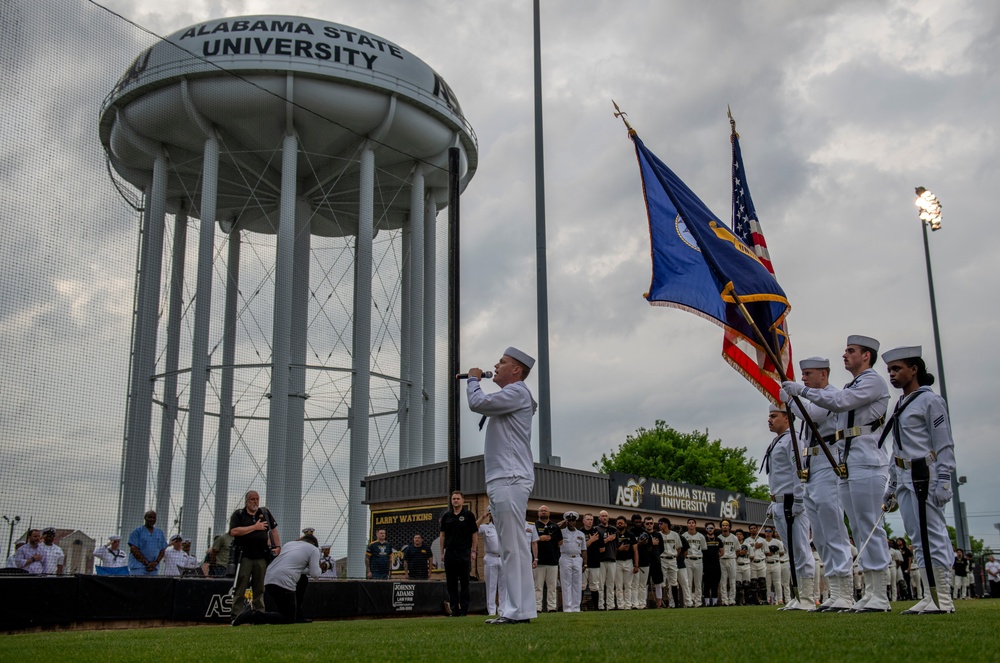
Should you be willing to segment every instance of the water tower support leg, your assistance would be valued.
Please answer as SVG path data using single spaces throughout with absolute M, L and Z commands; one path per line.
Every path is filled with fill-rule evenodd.
M 360 578 L 365 577 L 364 551 L 368 543 L 366 508 L 363 502 L 364 490 L 361 483 L 368 471 L 370 376 L 372 244 L 374 223 L 374 180 L 375 156 L 369 144 L 362 151 L 360 162 L 359 215 L 356 244 L 354 295 L 354 328 L 353 332 L 351 405 L 350 412 L 350 453 L 348 495 L 348 539 L 347 543 L 348 577 Z
M 151 182 L 146 195 L 146 214 L 141 259 L 133 351 L 131 383 L 126 430 L 126 445 L 123 471 L 122 501 L 120 511 L 120 526 L 125 538 L 132 529 L 142 523 L 142 516 L 147 508 L 146 499 L 153 389 L 151 377 L 154 373 L 157 331 L 157 319 L 162 265 L 163 231 L 166 207 L 167 167 L 166 155 L 161 152 L 155 158 Z
M 228 504 L 229 466 L 231 447 L 231 438 L 234 422 L 234 411 L 233 404 L 235 345 L 237 310 L 239 291 L 239 275 L 241 240 L 240 231 L 235 228 L 229 233 L 228 244 L 227 277 L 224 309 L 222 369 L 221 373 L 219 402 L 220 412 L 217 457 L 215 500 L 214 532 L 228 531 L 228 520 L 231 511 L 235 509 L 235 505 Z

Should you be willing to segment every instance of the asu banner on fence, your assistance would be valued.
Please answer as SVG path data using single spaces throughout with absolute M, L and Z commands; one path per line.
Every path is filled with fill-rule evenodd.
M 644 512 L 663 512 L 707 519 L 721 519 L 740 520 L 746 509 L 745 496 L 741 493 L 681 483 L 677 483 L 636 475 L 613 472 L 609 474 L 610 498 L 612 505 Z

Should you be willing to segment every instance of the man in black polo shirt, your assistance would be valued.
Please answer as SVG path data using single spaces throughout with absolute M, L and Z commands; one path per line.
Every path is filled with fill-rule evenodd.
M 557 524 L 550 521 L 550 510 L 545 504 L 538 508 L 538 519 L 534 524 L 539 537 L 537 563 L 534 569 L 534 577 L 536 604 L 537 612 L 542 612 L 543 596 L 543 586 L 545 589 L 547 610 L 554 613 L 557 609 L 557 585 L 559 557 L 559 542 L 562 538 L 562 533 Z
M 588 590 L 591 602 L 591 609 L 600 610 L 600 593 L 603 583 L 601 564 L 605 546 L 603 532 L 595 525 L 593 514 L 588 513 L 583 516 L 583 532 L 586 538 L 587 550 L 586 558 L 587 564 L 584 570 L 584 588 Z
M 252 589 L 252 607 L 257 610 L 264 610 L 264 584 L 266 568 L 270 558 L 280 552 L 280 538 L 276 529 L 277 524 L 267 509 L 260 506 L 260 497 L 256 491 L 251 490 L 245 494 L 245 507 L 234 512 L 229 521 L 229 534 L 234 537 L 233 546 L 241 552 L 233 591 L 232 614 L 235 619 L 245 606 L 244 593 L 249 584 Z
M 464 506 L 464 495 L 459 491 L 454 491 L 451 495 L 451 508 L 442 516 L 440 525 L 441 555 L 444 564 L 452 617 L 466 616 L 470 602 L 469 585 L 471 564 L 475 562 L 478 553 L 477 540 L 478 527 L 475 516 Z
M 408 579 L 428 579 L 433 557 L 432 551 L 430 546 L 424 545 L 422 535 L 415 533 L 412 545 L 406 546 L 403 550 L 403 554 L 404 566 L 406 570 Z

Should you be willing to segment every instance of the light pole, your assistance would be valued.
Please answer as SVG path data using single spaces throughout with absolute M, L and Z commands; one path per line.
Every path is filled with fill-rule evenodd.
M 10 557 L 11 548 L 13 531 L 16 525 L 20 522 L 21 518 L 19 515 L 13 517 L 12 519 L 6 515 L 3 515 L 3 519 L 9 523 L 9 533 L 7 551 L 6 557 L 5 559 Z
M 919 210 L 923 237 L 935 347 L 941 397 L 947 402 L 947 395 L 942 353 L 929 247 L 927 226 L 933 231 L 941 229 L 942 205 L 935 195 L 924 187 L 916 187 L 915 192 L 917 197 L 915 203 Z M 966 551 L 970 550 L 967 522 L 964 517 L 964 510 L 960 499 L 957 467 L 951 478 L 953 497 L 952 501 L 956 533 L 956 545 Z

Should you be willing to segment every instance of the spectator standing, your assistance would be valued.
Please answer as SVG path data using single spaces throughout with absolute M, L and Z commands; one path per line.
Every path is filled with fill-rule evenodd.
M 108 539 L 107 545 L 103 545 L 97 546 L 93 552 L 93 556 L 101 561 L 101 565 L 95 568 L 96 575 L 128 575 L 128 565 L 127 554 L 120 549 L 120 535 L 111 535 Z
M 451 508 L 442 516 L 440 524 L 441 556 L 444 566 L 451 610 L 450 614 L 455 617 L 467 615 L 470 600 L 469 581 L 472 566 L 476 561 L 478 555 L 477 530 L 476 517 L 464 506 L 464 495 L 459 491 L 453 491 L 450 498 Z
M 386 529 L 378 529 L 376 532 L 376 540 L 367 547 L 365 555 L 366 569 L 366 575 L 368 579 L 388 579 L 390 576 L 391 566 L 392 546 L 386 541 Z
M 42 544 L 41 548 L 43 552 L 45 569 L 44 573 L 50 575 L 62 575 L 64 567 L 65 557 L 64 551 L 55 543 L 56 531 L 55 527 L 47 527 L 42 532 Z
M 215 536 L 213 541 L 211 547 L 207 550 L 203 566 L 203 570 L 206 576 L 213 577 L 226 577 L 235 574 L 235 567 L 230 571 L 230 562 L 232 558 L 232 553 L 233 537 L 227 532 Z
M 256 491 L 250 490 L 244 496 L 244 507 L 235 511 L 231 516 L 229 522 L 229 534 L 234 537 L 234 545 L 239 551 L 239 558 L 234 585 L 233 610 L 235 617 L 244 609 L 244 597 L 245 591 L 248 586 L 252 589 L 252 609 L 264 610 L 264 585 L 267 566 L 272 557 L 280 554 L 281 543 L 277 530 L 277 524 L 269 511 L 260 504 L 260 496 Z
M 995 559 L 994 555 L 990 555 L 986 564 L 985 569 L 989 586 L 989 592 L 990 598 L 1000 598 L 1000 564 Z
M 327 545 L 320 548 L 321 551 L 320 562 L 322 572 L 320 578 L 333 579 L 337 577 L 335 563 L 330 553 L 331 547 Z
M 42 538 L 40 530 L 36 529 L 29 529 L 26 536 L 26 544 L 19 548 L 15 553 L 14 558 L 16 567 L 24 570 L 32 574 L 40 574 L 44 573 L 44 553 L 41 547 L 41 542 Z
M 428 579 L 430 572 L 433 567 L 433 554 L 430 546 L 424 544 L 422 535 L 418 534 L 414 534 L 413 543 L 407 546 L 403 549 L 403 554 L 404 566 L 408 579 Z
M 168 547 L 165 551 L 162 561 L 162 576 L 182 576 L 185 569 L 197 568 L 197 560 L 183 549 L 184 539 L 179 533 L 169 538 Z
M 163 531 L 155 526 L 157 518 L 155 511 L 149 510 L 144 515 L 144 524 L 134 529 L 130 535 L 128 541 L 131 557 L 128 564 L 130 575 L 138 576 L 145 575 L 158 575 L 158 568 L 167 547 L 167 542 Z

